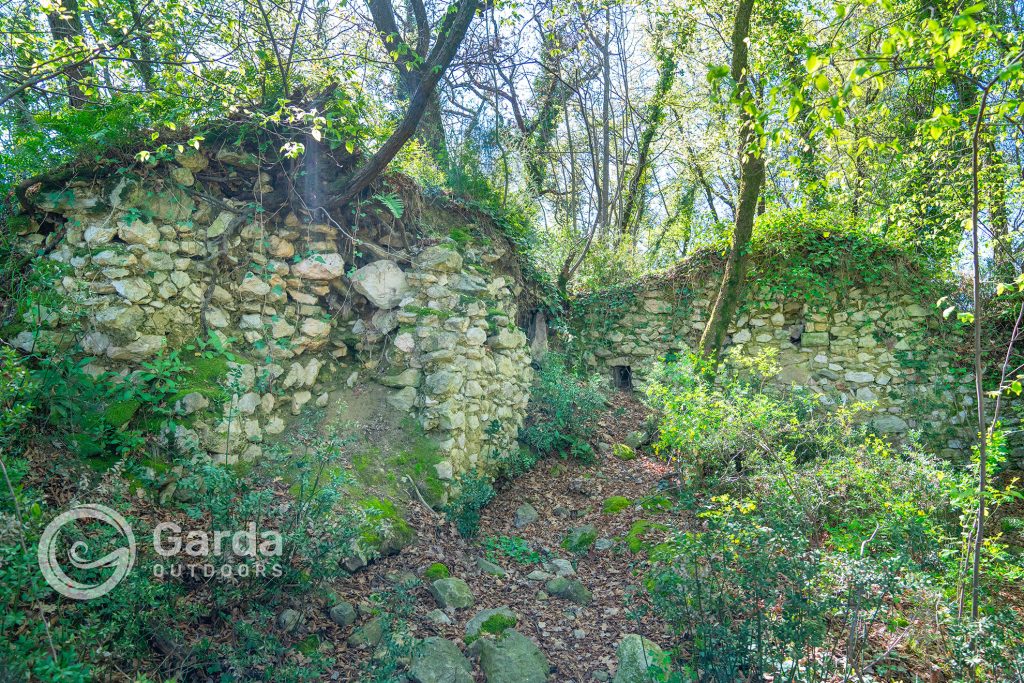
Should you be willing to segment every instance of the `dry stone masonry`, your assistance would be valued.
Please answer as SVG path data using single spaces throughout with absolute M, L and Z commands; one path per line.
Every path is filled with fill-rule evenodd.
M 781 371 L 774 381 L 784 385 L 797 385 L 822 396 L 822 401 L 844 403 L 859 401 L 871 403 L 871 427 L 878 433 L 899 435 L 919 429 L 948 455 L 960 455 L 970 442 L 974 386 L 972 373 L 953 364 L 952 343 L 958 334 L 930 302 L 908 294 L 897 284 L 846 287 L 819 298 L 789 299 L 768 294 L 752 281 L 739 314 L 729 331 L 726 352 L 730 358 L 754 358 L 767 349 L 776 351 Z M 696 348 L 720 281 L 720 272 L 692 260 L 665 274 L 648 278 L 631 287 L 603 292 L 578 302 L 574 322 L 584 363 L 620 386 L 634 384 L 640 389 L 652 366 L 667 357 L 684 355 Z
M 178 398 L 174 406 L 183 419 L 170 439 L 179 450 L 199 450 L 225 462 L 257 457 L 307 411 L 341 405 L 340 394 L 372 383 L 386 387 L 385 407 L 394 415 L 411 417 L 438 446 L 443 458 L 435 467 L 442 481 L 491 467 L 516 448 L 533 377 L 532 355 L 542 353 L 548 341 L 544 316 L 533 316 L 531 343 L 517 325 L 523 285 L 512 244 L 497 232 L 466 231 L 464 209 L 443 209 L 445 226 L 419 226 L 415 215 L 398 230 L 395 219 L 367 217 L 360 226 L 310 222 L 285 209 L 266 211 L 258 199 L 273 194 L 276 179 L 258 170 L 251 156 L 224 149 L 212 159 L 195 150 L 180 154 L 145 176 L 117 175 L 38 189 L 33 195 L 38 215 L 18 225 L 26 252 L 43 252 L 62 272 L 57 287 L 71 305 L 26 312 L 22 327 L 6 339 L 25 352 L 73 346 L 90 359 L 89 373 L 115 372 L 126 382 L 150 360 L 200 342 L 236 355 L 220 368 L 195 368 L 227 395 L 201 387 Z M 973 380 L 968 371 L 954 364 L 952 323 L 944 322 L 932 302 L 895 283 L 844 286 L 821 296 L 797 299 L 772 295 L 754 279 L 726 345 L 731 357 L 754 357 L 768 348 L 777 351 L 781 372 L 775 381 L 801 386 L 833 402 L 865 401 L 874 405 L 871 422 L 876 432 L 899 435 L 919 429 L 948 454 L 961 453 L 970 440 Z M 695 347 L 720 277 L 709 259 L 691 259 L 668 273 L 576 301 L 571 345 L 589 368 L 606 373 L 619 386 L 642 386 L 653 363 Z M 251 187 L 250 197 L 220 193 L 206 179 L 209 173 Z
M 414 418 L 437 443 L 445 460 L 436 466 L 442 480 L 474 468 L 485 469 L 516 445 L 532 380 L 531 357 L 526 337 L 516 326 L 516 299 L 523 291 L 516 270 L 505 266 L 514 255 L 511 244 L 497 235 L 487 236 L 485 245 L 426 234 L 409 225 L 410 239 L 400 239 L 380 225 L 365 227 L 357 247 L 335 226 L 306 222 L 289 212 L 269 217 L 252 202 L 195 192 L 197 177 L 212 160 L 191 150 L 146 178 L 107 178 L 42 189 L 34 196 L 40 215 L 20 227 L 26 252 L 49 250 L 48 259 L 64 270 L 58 288 L 71 304 L 57 311 L 30 311 L 11 343 L 23 350 L 43 352 L 77 344 L 90 373 L 117 372 L 127 382 L 146 362 L 207 337 L 237 355 L 214 381 L 228 390 L 229 398 L 215 405 L 205 391 L 183 395 L 175 406 L 184 419 L 172 438 L 180 449 L 199 449 L 224 462 L 259 457 L 265 444 L 288 430 L 288 425 L 309 409 L 331 407 L 339 391 L 374 382 L 388 386 L 387 409 Z M 222 174 L 253 177 L 253 196 L 273 192 L 269 175 L 255 172 L 250 159 L 221 153 L 215 159 Z

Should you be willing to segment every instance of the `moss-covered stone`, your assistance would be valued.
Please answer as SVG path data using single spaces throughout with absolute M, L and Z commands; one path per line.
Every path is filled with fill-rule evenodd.
M 614 456 L 624 461 L 629 461 L 636 458 L 636 453 L 634 449 L 628 445 L 623 443 L 613 445 L 612 450 Z
M 480 637 L 485 635 L 498 636 L 508 629 L 514 628 L 518 622 L 518 617 L 510 608 L 503 606 L 498 608 L 482 610 L 467 622 L 465 629 L 465 640 L 468 644 Z
M 549 594 L 562 598 L 579 605 L 586 606 L 592 603 L 592 594 L 580 581 L 564 577 L 556 577 L 545 583 L 545 591 Z
M 598 533 L 594 526 L 588 524 L 571 530 L 562 543 L 562 547 L 571 552 L 578 554 L 583 554 L 587 552 L 597 539 Z

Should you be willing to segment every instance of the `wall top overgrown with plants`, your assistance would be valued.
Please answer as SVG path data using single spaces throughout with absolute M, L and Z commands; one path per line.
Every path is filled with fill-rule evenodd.
M 935 278 L 935 269 L 887 243 L 881 236 L 842 226 L 826 226 L 796 211 L 764 222 L 755 237 L 745 297 L 730 328 L 725 350 L 729 362 L 770 354 L 780 367 L 775 382 L 803 387 L 838 405 L 861 402 L 871 407 L 871 427 L 879 433 L 904 434 L 919 429 L 948 455 L 961 456 L 971 442 L 970 412 L 973 404 L 973 375 L 958 363 L 954 350 L 964 337 L 961 322 L 944 319 L 937 301 L 952 290 L 951 282 Z M 573 302 L 571 324 L 577 338 L 572 347 L 585 366 L 613 375 L 626 367 L 632 380 L 642 386 L 653 364 L 695 350 L 717 292 L 723 260 L 716 252 L 694 255 L 672 269 L 614 289 L 592 293 Z

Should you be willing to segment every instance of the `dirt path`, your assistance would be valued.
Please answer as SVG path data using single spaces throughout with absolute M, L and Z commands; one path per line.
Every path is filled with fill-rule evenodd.
M 553 458 L 540 461 L 531 472 L 506 485 L 482 513 L 479 536 L 471 541 L 461 538 L 444 518 L 421 508 L 413 522 L 419 534 L 416 542 L 398 555 L 379 560 L 338 587 L 338 596 L 355 604 L 366 601 L 366 595 L 393 586 L 397 572 L 410 572 L 418 577 L 434 562 L 444 563 L 454 576 L 467 580 L 476 598 L 475 606 L 450 613 L 452 624 L 434 624 L 426 615 L 437 607 L 424 582 L 412 591 L 416 602 L 410 624 L 414 637 L 440 636 L 461 644 L 465 633 L 465 623 L 482 609 L 507 606 L 520 617 L 516 629 L 539 644 L 552 666 L 551 681 L 603 681 L 603 675 L 614 671 L 616 645 L 624 634 L 637 632 L 668 646 L 664 625 L 649 613 L 640 585 L 641 558 L 629 552 L 623 539 L 637 520 L 667 521 L 671 514 L 635 504 L 613 515 L 602 512 L 603 501 L 612 496 L 624 496 L 631 501 L 650 500 L 671 472 L 663 464 L 643 455 L 626 462 L 605 451 L 592 466 Z M 576 576 L 593 594 L 593 603 L 584 607 L 554 596 L 538 599 L 545 582 L 529 580 L 526 576 L 543 565 L 520 563 L 496 553 L 488 555 L 508 572 L 501 578 L 479 571 L 475 559 L 485 556 L 488 539 L 519 537 L 544 558 L 572 559 Z M 370 655 L 367 649 L 352 649 L 344 642 L 353 627 L 341 628 L 329 623 L 324 628 L 341 668 L 334 672 L 337 680 L 359 680 L 358 668 Z M 620 442 L 626 433 L 640 424 L 640 406 L 625 398 L 625 405 L 605 420 L 604 443 Z M 597 529 L 599 543 L 584 555 L 572 555 L 559 546 L 571 529 L 590 523 Z M 515 528 L 515 510 L 527 502 L 537 510 L 539 519 L 523 528 Z

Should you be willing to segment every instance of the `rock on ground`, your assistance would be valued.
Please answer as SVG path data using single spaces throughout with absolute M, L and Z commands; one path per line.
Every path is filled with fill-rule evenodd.
M 455 577 L 439 579 L 431 583 L 429 590 L 441 608 L 467 608 L 472 606 L 475 601 L 473 594 L 468 585 L 464 580 Z
M 612 683 L 651 683 L 668 681 L 671 673 L 671 664 L 669 655 L 662 650 L 657 644 L 637 634 L 627 634 L 620 642 L 616 652 L 618 659 L 618 666 Z
M 472 683 L 471 665 L 455 643 L 438 637 L 429 637 L 424 640 L 414 653 L 409 671 L 409 678 L 416 683 Z
M 550 667 L 546 658 L 538 646 L 530 639 L 514 630 L 508 630 L 498 639 L 484 638 L 474 643 L 480 655 L 480 663 L 487 683 L 546 683 Z
M 471 638 L 476 637 L 481 635 L 481 630 L 484 623 L 493 616 L 500 615 L 514 622 L 518 620 L 518 615 L 509 608 L 505 606 L 492 609 L 484 609 L 479 612 L 466 624 L 465 631 L 466 637 Z

